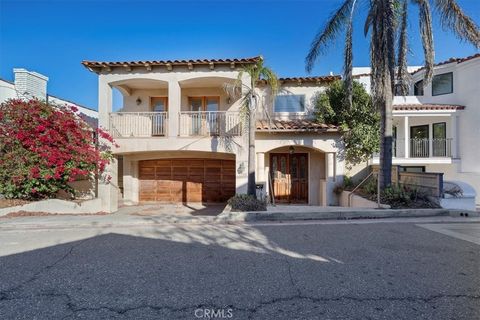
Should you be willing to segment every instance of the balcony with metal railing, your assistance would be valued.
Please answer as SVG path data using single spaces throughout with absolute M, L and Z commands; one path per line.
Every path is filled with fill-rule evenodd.
M 413 161 L 416 159 L 431 159 L 435 158 L 440 159 L 452 159 L 452 138 L 434 139 L 423 139 L 415 138 L 407 140 L 407 146 L 405 146 L 405 139 L 394 139 L 392 143 L 392 154 L 395 162 L 400 162 L 404 159 L 409 159 Z M 373 156 L 373 162 L 375 163 L 379 161 L 379 153 L 375 153 Z
M 242 134 L 242 125 L 239 112 L 230 111 L 187 111 L 178 113 L 177 120 L 169 118 L 173 116 L 167 112 L 120 112 L 110 113 L 109 118 L 109 130 L 114 138 L 133 138 L 156 137 L 164 137 L 169 135 L 185 137 L 196 136 L 238 136 Z M 169 120 L 178 121 L 178 132 L 169 133 Z
M 184 111 L 179 113 L 179 136 L 238 136 L 242 134 L 242 125 L 239 112 L 230 111 Z
M 168 122 L 168 112 L 116 112 L 114 113 L 110 113 L 109 120 L 109 130 L 114 138 L 146 137 L 164 136 L 167 134 Z

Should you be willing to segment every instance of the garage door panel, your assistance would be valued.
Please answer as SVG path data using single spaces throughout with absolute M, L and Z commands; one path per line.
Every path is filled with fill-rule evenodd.
M 220 175 L 221 173 L 221 168 L 205 168 L 205 173 L 207 176 L 212 175 Z
M 155 201 L 156 199 L 156 181 L 154 180 L 144 180 L 140 181 L 139 189 L 143 201 Z
M 207 159 L 206 161 L 205 159 L 205 166 L 206 168 L 213 167 L 221 167 L 222 163 L 222 160 L 211 159 Z
M 204 174 L 204 168 L 203 166 L 201 167 L 190 167 L 189 170 L 189 175 L 194 175 L 203 176 Z
M 204 160 L 190 159 L 188 162 L 188 166 L 193 167 L 199 167 L 203 168 L 205 163 L 205 161 Z
M 153 167 L 144 167 L 139 170 L 139 178 L 141 179 L 150 180 L 154 180 L 155 178 L 155 168 Z
M 157 167 L 171 167 L 172 161 L 172 160 L 163 159 L 161 160 L 154 160 L 154 165 Z
M 143 162 L 142 160 L 142 165 L 145 167 L 155 167 L 156 165 L 156 160 L 144 160 Z
M 171 202 L 175 203 L 182 202 L 223 202 L 235 194 L 235 161 L 229 160 L 205 159 L 184 159 L 155 160 L 139 161 L 140 185 L 140 201 L 150 201 Z

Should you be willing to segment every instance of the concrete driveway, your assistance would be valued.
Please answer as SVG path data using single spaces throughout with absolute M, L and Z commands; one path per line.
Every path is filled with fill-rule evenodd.
M 420 227 L 416 223 L 392 220 L 382 222 L 371 221 L 241 225 L 202 224 L 60 229 L 13 229 L 0 231 L 0 319 L 274 319 L 480 319 L 480 245 Z

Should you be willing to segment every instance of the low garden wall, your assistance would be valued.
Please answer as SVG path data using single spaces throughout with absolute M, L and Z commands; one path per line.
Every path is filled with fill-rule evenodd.
M 8 214 L 21 211 L 30 212 L 41 212 L 55 214 L 92 214 L 97 213 L 101 211 L 101 199 L 95 197 L 95 199 L 79 202 L 75 202 L 57 199 L 51 199 L 32 202 L 22 205 L 10 207 L 2 208 L 0 210 L 0 216 L 4 216 Z
M 349 191 L 342 191 L 341 195 L 340 196 L 340 206 L 345 207 L 370 208 L 379 208 L 377 203 L 364 198 Z M 388 205 L 381 204 L 380 208 L 390 208 L 390 206 Z

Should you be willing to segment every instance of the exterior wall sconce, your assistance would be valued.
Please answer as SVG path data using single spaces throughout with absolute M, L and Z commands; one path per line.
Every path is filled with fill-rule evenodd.
M 289 150 L 289 154 L 294 154 L 295 150 L 293 146 L 290 146 L 288 150 Z
M 245 166 L 243 162 L 241 163 L 240 164 L 237 169 L 237 174 L 242 174 L 244 172 L 245 168 Z
M 136 100 L 136 104 L 139 105 L 143 102 L 142 101 L 140 97 L 139 96 Z

